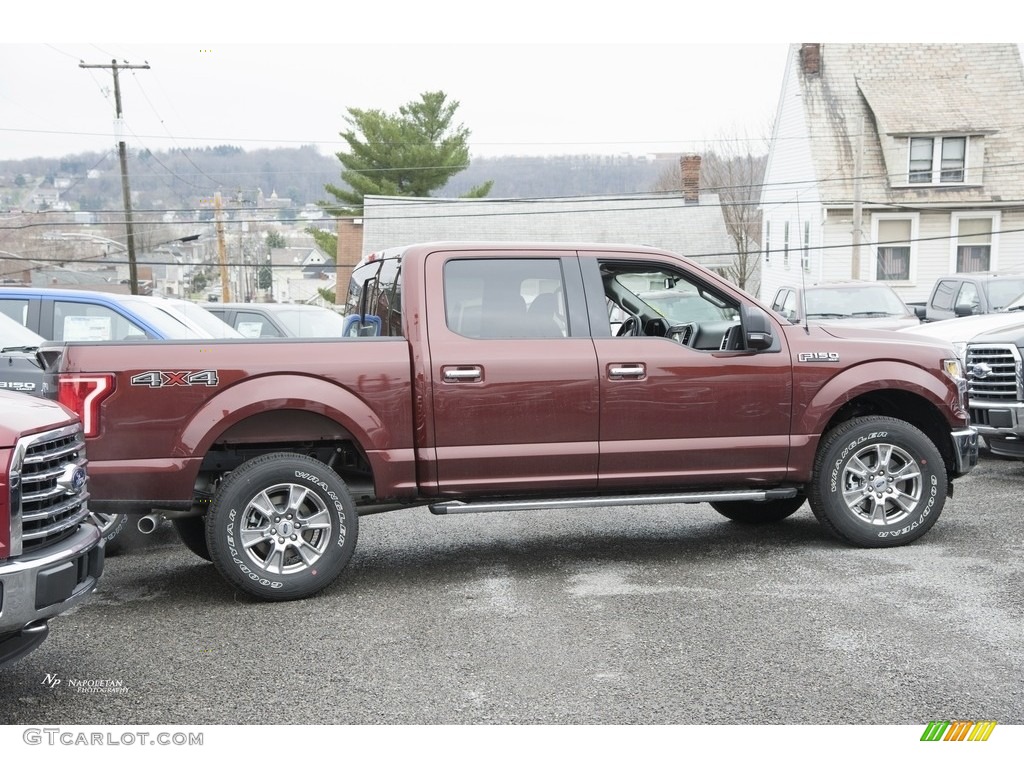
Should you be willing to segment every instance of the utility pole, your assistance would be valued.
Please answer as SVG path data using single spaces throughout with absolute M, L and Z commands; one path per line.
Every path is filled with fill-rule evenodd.
M 133 65 L 126 63 L 118 64 L 117 60 L 112 60 L 110 64 L 88 64 L 80 62 L 80 68 L 98 68 L 111 69 L 113 75 L 116 113 L 115 130 L 118 140 L 123 199 L 125 213 L 126 235 L 128 252 L 130 289 L 132 294 L 139 293 L 133 222 L 127 161 L 126 143 L 123 139 L 123 126 L 121 98 L 119 84 L 119 69 L 150 69 L 148 62 L 141 65 Z
M 216 230 L 218 245 L 218 258 L 220 271 L 221 285 L 221 299 L 223 303 L 231 302 L 231 297 L 226 252 L 226 247 L 224 229 L 222 218 L 222 206 L 221 195 L 218 190 L 214 195 L 216 222 Z
M 860 124 L 854 161 L 854 189 L 852 243 L 851 277 L 856 280 L 862 279 L 861 272 L 861 248 L 863 236 L 862 185 L 864 141 L 865 120 L 862 113 L 860 120 Z

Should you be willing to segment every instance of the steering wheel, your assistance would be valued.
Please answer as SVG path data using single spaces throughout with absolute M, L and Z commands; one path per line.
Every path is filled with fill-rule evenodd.
M 666 332 L 665 336 L 684 346 L 693 346 L 695 342 L 700 329 L 698 323 L 694 322 L 684 323 L 671 325 Z
M 640 319 L 634 315 L 629 315 L 622 323 L 616 333 L 616 337 L 635 336 L 640 335 L 641 327 Z

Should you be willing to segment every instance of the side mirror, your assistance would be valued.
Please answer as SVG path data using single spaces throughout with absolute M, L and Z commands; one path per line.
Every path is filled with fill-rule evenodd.
M 741 309 L 746 349 L 761 351 L 770 349 L 774 345 L 775 341 L 772 331 L 772 325 L 767 315 L 758 308 L 753 306 L 743 306 Z
M 927 316 L 927 310 L 925 306 L 919 306 L 915 305 L 912 308 L 915 314 L 919 320 L 925 320 Z
M 954 309 L 954 313 L 956 317 L 963 317 L 975 315 L 975 306 L 966 302 L 965 304 L 957 304 Z

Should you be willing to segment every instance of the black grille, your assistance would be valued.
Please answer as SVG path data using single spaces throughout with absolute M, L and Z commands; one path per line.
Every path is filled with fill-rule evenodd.
M 35 435 L 24 439 L 20 445 L 25 450 L 20 482 L 20 505 L 23 552 L 28 553 L 50 545 L 73 534 L 88 514 L 87 504 L 88 494 L 85 483 L 75 490 L 70 480 L 76 468 L 81 468 L 83 474 L 86 468 L 85 445 L 80 427 L 74 426 Z
M 968 396 L 971 401 L 1017 402 L 1024 399 L 1020 384 L 1020 357 L 1015 346 L 998 344 L 968 344 L 966 362 L 968 385 Z

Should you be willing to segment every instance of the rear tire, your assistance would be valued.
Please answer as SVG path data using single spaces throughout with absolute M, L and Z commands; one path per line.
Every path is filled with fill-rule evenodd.
M 838 426 L 823 437 L 816 459 L 809 495 L 811 508 L 818 520 L 838 539 L 863 547 L 891 547 L 910 543 L 925 534 L 937 521 L 946 500 L 947 471 L 939 451 L 927 436 L 909 423 L 889 417 L 872 416 L 854 419 Z
M 124 544 L 122 536 L 129 522 L 129 516 L 125 514 L 113 514 L 90 511 L 90 517 L 92 521 L 100 530 L 101 535 L 105 543 L 105 556 L 110 556 L 121 552 Z
M 711 502 L 710 505 L 718 512 L 727 518 L 735 522 L 752 525 L 774 523 L 782 520 L 790 516 L 803 506 L 806 498 L 802 493 L 794 497 L 764 501 L 731 501 Z
M 347 565 L 355 548 L 358 522 L 354 503 L 345 484 L 336 473 L 324 464 L 307 456 L 291 453 L 275 453 L 260 456 L 245 462 L 229 474 L 219 487 L 206 518 L 206 539 L 212 561 L 224 578 L 236 587 L 259 599 L 273 601 L 301 599 L 315 594 L 330 585 Z

